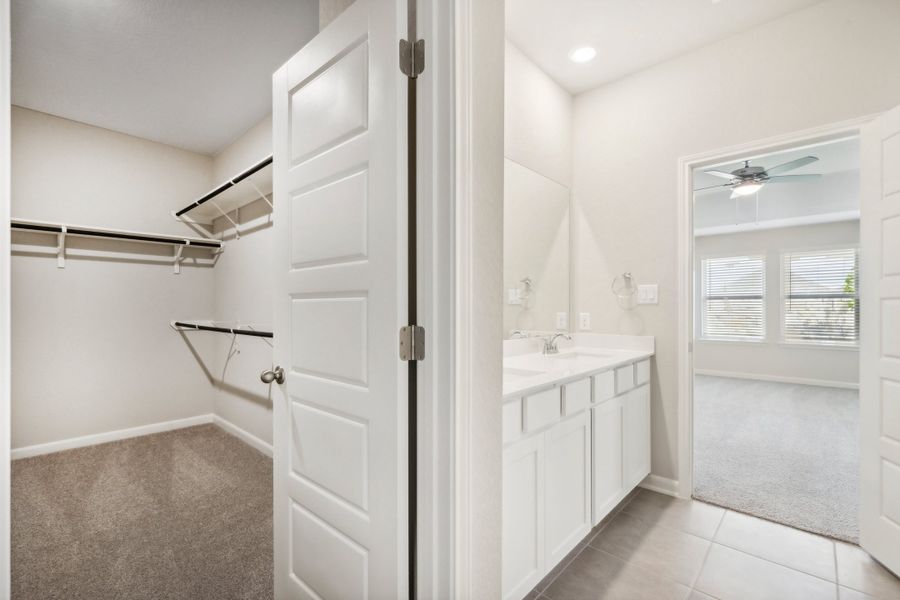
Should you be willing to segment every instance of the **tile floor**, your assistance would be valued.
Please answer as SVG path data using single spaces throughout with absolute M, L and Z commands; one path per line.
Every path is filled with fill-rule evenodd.
M 527 600 L 825 600 L 900 600 L 900 580 L 880 566 L 858 547 L 697 501 L 680 500 L 645 490 L 637 490 L 586 537 L 579 546 L 530 593 Z

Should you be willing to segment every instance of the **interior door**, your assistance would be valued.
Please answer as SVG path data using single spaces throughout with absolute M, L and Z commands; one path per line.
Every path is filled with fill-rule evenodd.
M 405 160 L 402 132 L 405 125 L 405 80 L 398 66 L 398 0 L 358 0 L 273 75 L 276 289 L 275 360 L 284 370 L 284 381 L 274 392 L 274 513 L 276 598 L 388 599 L 407 598 L 405 437 L 406 365 L 398 359 L 398 329 L 406 324 L 405 227 Z
M 900 575 L 900 106 L 863 128 L 861 139 L 861 287 L 860 417 L 861 453 L 860 544 L 875 558 L 894 572 Z

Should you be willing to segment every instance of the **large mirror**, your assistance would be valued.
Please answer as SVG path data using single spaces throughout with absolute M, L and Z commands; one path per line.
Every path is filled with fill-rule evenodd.
M 507 158 L 505 164 L 504 219 L 504 333 L 507 338 L 531 333 L 569 329 L 570 243 L 570 192 L 568 188 Z

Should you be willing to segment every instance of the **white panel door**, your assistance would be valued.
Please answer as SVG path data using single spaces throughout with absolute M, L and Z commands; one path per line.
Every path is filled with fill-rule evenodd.
M 860 295 L 861 299 L 860 406 L 861 462 L 860 545 L 874 557 L 894 572 L 900 575 L 900 106 L 865 127 L 861 136 L 861 278 Z
M 405 227 L 405 198 L 402 129 L 405 125 L 405 79 L 398 69 L 398 6 L 395 0 L 358 0 L 273 75 L 276 288 L 275 361 L 285 369 L 286 381 L 274 393 L 274 490 L 275 587 L 277 599 L 391 599 L 407 597 L 405 439 L 406 365 L 398 359 L 398 328 L 405 322 Z
M 623 410 L 622 397 L 616 397 L 605 401 L 592 409 L 592 469 L 593 475 L 592 524 L 597 525 L 618 503 L 624 497 L 623 456 Z
M 589 411 L 584 411 L 577 416 L 559 423 L 545 433 L 545 531 L 546 565 L 557 565 L 591 529 L 591 476 L 590 465 L 591 457 L 590 416 Z
M 520 600 L 539 582 L 544 573 L 544 466 L 544 435 L 536 435 L 506 446 L 503 453 L 502 570 L 502 593 L 504 600 Z

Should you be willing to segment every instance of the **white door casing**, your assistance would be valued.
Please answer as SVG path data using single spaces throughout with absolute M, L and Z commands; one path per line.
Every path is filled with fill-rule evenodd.
M 861 133 L 860 312 L 861 323 L 860 376 L 861 490 L 860 515 L 860 545 L 875 558 L 894 572 L 900 575 L 900 106 L 863 127 Z
M 405 80 L 397 65 L 399 6 L 396 0 L 357 0 L 273 76 L 276 288 L 275 359 L 284 369 L 287 380 L 274 391 L 274 513 L 276 598 L 390 599 L 407 597 L 405 432 L 407 367 L 398 357 L 398 329 L 406 324 L 405 235 L 405 139 Z

